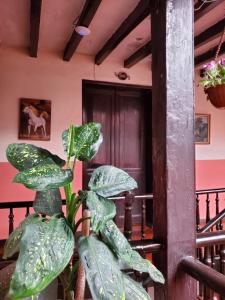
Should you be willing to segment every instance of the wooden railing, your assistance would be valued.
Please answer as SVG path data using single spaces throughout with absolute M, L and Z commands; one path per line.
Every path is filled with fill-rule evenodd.
M 187 257 L 182 260 L 180 264 L 184 271 L 199 281 L 198 292 L 200 299 L 208 300 L 225 299 L 225 231 L 223 231 L 223 223 L 222 221 L 225 216 L 225 208 L 220 211 L 220 204 L 222 199 L 225 198 L 225 188 L 219 189 L 196 191 L 196 226 L 197 236 L 196 240 L 197 258 Z M 149 199 L 154 199 L 152 194 L 138 196 L 128 193 L 123 196 L 110 198 L 115 201 L 124 199 L 125 206 L 124 207 L 125 220 L 124 225 L 124 232 L 127 238 L 131 240 L 132 234 L 132 208 L 134 201 L 141 201 L 142 205 L 142 214 L 141 237 L 138 241 L 130 241 L 133 249 L 137 250 L 143 254 L 158 252 L 164 247 L 160 242 L 153 239 L 145 239 L 145 219 L 146 209 L 145 202 Z M 0 203 L 0 212 L 3 208 L 8 210 L 9 233 L 11 233 L 14 228 L 14 209 L 25 208 L 25 216 L 28 215 L 33 204 L 33 201 L 24 201 L 20 202 L 16 202 Z M 204 202 L 205 204 L 205 211 L 200 210 L 200 205 Z M 149 285 L 149 279 L 145 279 L 144 285 Z M 210 206 L 214 203 L 215 210 L 212 214 L 212 207 Z M 63 200 L 63 205 L 65 205 L 65 200 Z M 216 215 L 212 218 L 210 217 L 214 214 Z

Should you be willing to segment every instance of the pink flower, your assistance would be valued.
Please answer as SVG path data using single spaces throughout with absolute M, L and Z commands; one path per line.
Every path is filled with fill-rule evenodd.
M 210 63 L 204 65 L 203 68 L 207 71 L 212 70 L 216 65 L 215 61 L 211 61 Z

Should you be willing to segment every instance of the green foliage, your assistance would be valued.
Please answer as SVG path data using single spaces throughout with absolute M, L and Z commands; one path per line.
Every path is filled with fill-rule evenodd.
M 34 210 L 36 213 L 43 214 L 50 216 L 51 216 L 55 214 L 61 214 L 62 212 L 62 202 L 61 195 L 59 189 L 49 189 L 51 190 L 43 191 L 37 191 L 33 205 Z
M 53 219 L 47 220 L 47 219 L 35 224 L 29 224 L 26 228 L 20 243 L 20 252 L 15 271 L 13 274 L 10 286 L 9 295 L 14 299 L 19 299 L 31 296 L 37 294 L 46 287 L 62 272 L 69 262 L 73 253 L 74 247 L 74 238 L 71 230 L 66 223 L 65 219 L 51 218 Z
M 150 297 L 143 287 L 137 282 L 128 276 L 124 274 L 123 277 L 125 288 L 125 299 L 128 300 L 151 300 Z
M 200 82 L 206 89 L 210 87 L 216 87 L 214 86 L 225 84 L 225 59 L 222 59 L 217 62 L 213 61 L 212 61 L 207 64 L 203 66 L 204 73 L 204 77 Z
M 97 152 L 101 143 L 102 143 L 101 125 L 97 123 L 89 123 L 81 126 L 71 126 L 69 130 L 64 130 L 62 137 L 63 141 L 64 149 L 68 157 L 73 157 L 73 156 L 77 159 L 81 161 L 87 161 L 93 158 Z
M 89 183 L 89 188 L 93 191 L 97 193 L 99 195 L 106 198 L 112 196 L 119 194 L 119 193 L 131 190 L 135 188 L 137 188 L 137 184 L 135 180 L 131 177 L 124 171 L 113 166 L 102 166 L 94 170 Z
M 13 256 L 15 253 L 19 251 L 19 247 L 20 241 L 24 232 L 24 231 L 29 224 L 33 224 L 37 223 L 41 221 L 41 219 L 38 214 L 31 214 L 33 215 L 29 215 L 26 219 L 22 221 L 18 227 L 11 233 L 8 239 L 5 244 L 4 249 L 4 253 L 3 258 L 6 259 Z
M 147 272 L 153 280 L 163 283 L 164 281 L 161 273 L 148 261 L 144 259 L 136 252 L 132 250 L 129 244 L 112 220 L 116 214 L 116 207 L 112 200 L 106 198 L 137 188 L 135 180 L 122 170 L 112 166 L 101 166 L 94 171 L 89 182 L 90 191 L 81 190 L 77 194 L 73 192 L 72 183 L 76 160 L 87 161 L 95 156 L 102 141 L 101 126 L 95 123 L 89 123 L 81 126 L 71 125 L 69 129 L 65 130 L 62 136 L 63 144 L 67 157 L 67 168 L 62 168 L 65 164 L 64 160 L 44 149 L 28 144 L 10 144 L 7 149 L 7 155 L 9 162 L 21 172 L 14 177 L 14 182 L 23 183 L 26 187 L 37 191 L 35 196 L 34 207 L 36 214 L 27 217 L 11 235 L 6 243 L 4 255 L 7 259 L 19 250 L 19 256 L 11 281 L 9 293 L 13 300 L 36 295 L 46 287 L 58 276 L 64 287 L 67 300 L 74 300 L 74 287 L 77 265 L 73 258 L 74 246 L 74 236 L 79 226 L 83 222 L 82 218 L 75 222 L 77 212 L 82 202 L 88 207 L 91 213 L 91 229 L 95 234 L 88 237 L 80 237 L 78 241 L 78 251 L 86 272 L 87 280 L 94 300 L 149 300 L 150 298 L 140 284 L 134 281 L 121 270 L 121 261 L 128 267 L 141 272 Z M 59 187 L 64 187 L 66 198 L 66 216 L 63 215 L 61 198 Z M 73 163 L 70 158 L 74 158 Z
M 86 272 L 87 280 L 94 300 L 120 300 L 125 299 L 125 291 L 122 272 L 120 270 L 116 260 L 112 253 L 106 245 L 95 237 L 96 236 L 91 235 L 90 237 L 83 237 L 79 239 L 78 246 L 78 251 Z
M 54 155 L 47 150 L 42 148 L 37 147 L 33 145 L 24 143 L 20 143 L 16 144 L 10 144 L 7 148 L 6 153 L 8 161 L 17 169 L 20 171 L 23 171 L 34 167 L 38 165 L 55 164 L 61 167 L 65 165 L 65 161 L 60 158 L 56 155 Z
M 51 165 L 48 164 L 44 165 L 39 165 L 27 170 L 17 174 L 14 178 L 14 182 L 23 184 L 28 188 L 39 191 L 45 191 L 50 189 L 54 189 L 65 185 L 72 181 L 73 177 L 73 175 L 72 171 L 68 169 L 64 170 L 60 169 L 61 168 L 56 165 L 52 164 Z
M 103 235 L 103 240 L 107 243 L 114 252 L 116 256 L 124 262 L 130 268 L 142 272 L 150 273 L 149 274 L 153 281 L 161 283 L 164 283 L 164 279 L 163 276 L 151 262 L 147 260 L 142 258 L 139 253 L 133 250 L 132 249 L 129 243 L 113 221 L 112 220 L 107 222 L 105 227 L 101 231 L 102 237 Z
M 95 192 L 89 191 L 87 195 L 86 204 L 89 209 L 90 209 L 91 213 L 91 218 L 92 230 L 97 233 L 100 229 L 104 227 L 106 222 L 114 218 L 116 214 L 116 209 L 115 205 L 112 200 L 107 199 L 97 195 Z

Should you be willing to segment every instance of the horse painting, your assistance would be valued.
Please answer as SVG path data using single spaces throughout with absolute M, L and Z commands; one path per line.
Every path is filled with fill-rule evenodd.
M 28 125 L 28 135 L 32 134 L 31 133 L 31 127 L 34 127 L 34 134 L 36 134 L 38 128 L 40 126 L 42 135 L 46 136 L 46 120 L 44 119 L 48 117 L 48 113 L 45 111 L 41 112 L 39 117 L 38 114 L 38 110 L 34 107 L 31 105 L 29 105 L 24 108 L 23 112 L 29 116 Z
M 50 123 L 51 105 L 50 101 L 46 100 L 25 99 L 21 99 L 20 114 L 20 127 L 19 138 L 27 139 L 44 140 L 50 140 Z

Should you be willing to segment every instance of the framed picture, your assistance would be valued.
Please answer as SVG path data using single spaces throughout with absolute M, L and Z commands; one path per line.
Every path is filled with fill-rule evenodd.
M 195 143 L 198 144 L 209 144 L 210 142 L 210 115 L 208 114 L 201 114 L 197 113 L 196 115 L 195 113 L 195 130 L 194 135 L 195 133 Z
M 34 140 L 41 140 L 46 141 L 50 140 L 51 118 L 51 101 L 47 100 L 32 99 L 22 98 L 20 99 L 19 116 L 19 139 Z

